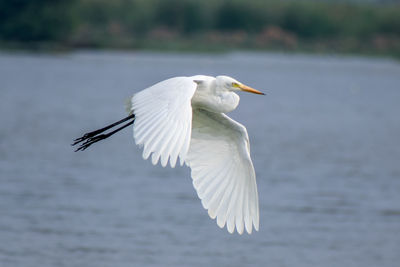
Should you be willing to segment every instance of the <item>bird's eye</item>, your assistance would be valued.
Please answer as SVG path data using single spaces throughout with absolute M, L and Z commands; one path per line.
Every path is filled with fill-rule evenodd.
M 237 87 L 235 88 L 239 87 L 239 84 L 235 82 L 232 82 L 232 87 Z

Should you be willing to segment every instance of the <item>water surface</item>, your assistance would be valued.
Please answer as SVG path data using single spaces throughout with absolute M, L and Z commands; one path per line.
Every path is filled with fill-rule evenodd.
M 0 266 L 306 266 L 397 266 L 400 260 L 400 121 L 400 64 L 390 60 L 299 55 L 241 53 L 221 55 L 195 54 L 83 52 L 58 55 L 0 54 Z M 197 197 L 186 167 L 173 169 L 156 167 L 141 159 L 141 152 L 135 145 L 128 130 L 81 153 L 74 153 L 69 144 L 83 133 L 100 127 L 125 116 L 124 100 L 132 94 L 156 82 L 173 76 L 194 74 L 229 75 L 266 93 L 264 97 L 242 93 L 240 107 L 229 115 L 247 127 L 251 142 L 252 156 L 256 170 L 260 203 L 260 231 L 249 235 L 231 235 L 209 218 Z

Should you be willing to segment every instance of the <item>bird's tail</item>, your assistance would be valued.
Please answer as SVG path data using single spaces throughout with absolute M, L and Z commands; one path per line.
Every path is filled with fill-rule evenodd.
M 81 137 L 74 140 L 73 144 L 70 145 L 74 146 L 78 144 L 79 144 L 79 146 L 75 151 L 75 152 L 79 151 L 83 151 L 91 145 L 99 141 L 107 138 L 119 131 L 133 124 L 135 120 L 135 116 L 131 110 L 129 116 L 126 117 L 118 121 L 100 129 L 90 132 L 86 133 Z M 112 131 L 108 133 L 102 134 L 104 132 L 126 121 L 130 121 L 129 122 Z

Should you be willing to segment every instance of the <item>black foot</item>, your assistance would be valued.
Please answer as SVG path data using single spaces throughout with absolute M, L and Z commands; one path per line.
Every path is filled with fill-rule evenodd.
M 81 143 L 77 149 L 76 148 L 75 152 L 79 151 L 83 151 L 89 147 L 91 145 L 99 141 L 107 138 L 119 131 L 125 128 L 134 123 L 135 118 L 134 114 L 131 115 L 117 122 L 105 127 L 85 134 L 81 137 L 74 140 L 73 144 L 70 145 L 74 146 L 80 143 Z M 131 121 L 124 125 L 109 133 L 105 134 L 99 134 L 107 130 L 128 120 L 133 119 Z
M 101 140 L 108 138 L 111 135 L 105 134 L 103 134 L 91 137 L 86 134 L 83 137 L 75 139 L 74 141 L 76 141 L 71 145 L 73 146 L 81 142 L 83 142 L 79 147 L 75 150 L 75 152 L 79 151 L 83 151 L 89 147 L 91 145 Z M 84 142 L 82 141 L 86 141 Z

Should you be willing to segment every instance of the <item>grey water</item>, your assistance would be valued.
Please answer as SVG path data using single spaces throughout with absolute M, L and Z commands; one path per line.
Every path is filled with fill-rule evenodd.
M 397 61 L 374 58 L 254 53 L 204 54 L 181 54 L 79 51 L 63 54 L 0 53 L 0 266 L 295 266 L 400 266 L 400 65 Z M 252 158 L 256 169 L 260 206 L 260 230 L 250 235 L 230 234 L 209 218 L 196 195 L 188 167 L 162 168 L 142 159 L 140 150 L 133 142 L 131 128 L 76 154 L 70 145 L 74 138 L 126 116 L 124 101 L 134 93 L 168 77 L 196 74 L 229 75 L 250 86 L 265 92 L 265 96 L 242 93 L 240 106 L 229 115 L 246 126 L 250 137 Z

